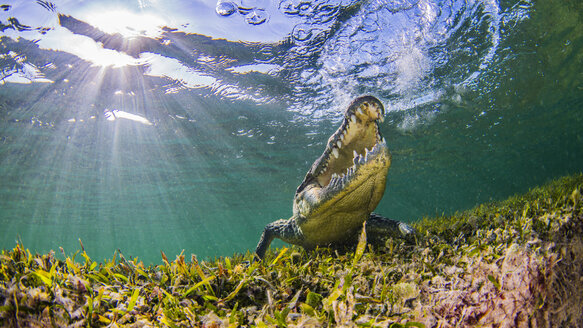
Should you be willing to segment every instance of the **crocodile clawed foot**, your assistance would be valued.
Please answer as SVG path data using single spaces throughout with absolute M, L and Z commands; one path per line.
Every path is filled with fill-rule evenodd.
M 402 235 L 405 237 L 412 235 L 415 235 L 417 232 L 418 231 L 409 225 L 403 222 L 399 222 L 398 224 L 398 228 Z

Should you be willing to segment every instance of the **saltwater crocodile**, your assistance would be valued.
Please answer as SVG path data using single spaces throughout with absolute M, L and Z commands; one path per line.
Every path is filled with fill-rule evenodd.
M 363 96 L 354 100 L 345 111 L 343 122 L 336 132 L 330 137 L 323 154 L 315 161 L 296 191 L 293 203 L 293 215 L 289 220 L 282 219 L 268 224 L 265 228 L 255 251 L 257 257 L 261 259 L 274 238 L 309 249 L 322 245 L 341 245 L 355 242 L 365 220 L 367 237 L 377 240 L 384 235 L 410 235 L 414 230 L 404 223 L 372 213 L 380 201 L 384 193 L 387 173 L 391 162 L 391 156 L 386 143 L 379 130 L 379 123 L 384 121 L 384 107 L 378 99 L 372 96 Z

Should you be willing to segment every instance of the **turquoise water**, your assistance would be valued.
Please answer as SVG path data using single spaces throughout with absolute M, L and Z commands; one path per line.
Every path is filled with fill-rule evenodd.
M 368 1 L 180 1 L 18 1 L 0 2 L 0 248 L 12 248 L 18 239 L 33 251 L 44 252 L 61 247 L 69 254 L 77 250 L 81 239 L 89 255 L 96 259 L 112 258 L 115 249 L 148 262 L 160 262 L 160 250 L 171 256 L 183 252 L 205 258 L 253 250 L 265 223 L 290 216 L 294 191 L 338 124 L 345 106 L 357 95 L 372 94 L 382 99 L 388 112 L 381 128 L 393 155 L 386 193 L 376 212 L 411 223 L 421 217 L 464 210 L 482 202 L 502 199 L 559 176 L 583 171 L 583 6 L 580 1 L 449 1 L 427 0 Z

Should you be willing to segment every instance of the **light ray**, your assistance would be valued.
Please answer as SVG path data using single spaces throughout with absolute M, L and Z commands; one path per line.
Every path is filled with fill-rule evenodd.
M 103 45 L 86 36 L 76 34 L 65 28 L 60 27 L 48 32 L 38 43 L 42 49 L 62 51 L 72 54 L 90 63 L 95 66 L 104 66 L 120 67 L 140 64 L 138 60 L 126 54 L 113 50 L 103 48 Z
M 93 13 L 86 15 L 85 21 L 95 27 L 108 34 L 119 34 L 127 38 L 142 36 L 156 38 L 162 35 L 163 31 L 161 27 L 166 26 L 167 22 L 160 17 L 149 13 L 136 13 L 123 9 L 114 9 L 101 12 Z

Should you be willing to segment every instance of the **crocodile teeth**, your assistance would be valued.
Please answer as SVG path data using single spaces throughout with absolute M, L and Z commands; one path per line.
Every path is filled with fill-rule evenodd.
M 337 160 L 339 156 L 339 152 L 337 148 L 333 148 L 332 151 L 333 156 L 334 156 Z
M 361 108 L 359 107 L 357 110 L 359 114 L 364 115 L 364 114 Z
M 342 142 L 341 141 L 337 141 L 337 145 L 339 149 L 342 147 Z
M 355 171 L 355 166 L 351 166 L 353 167 L 349 167 L 347 170 L 346 177 L 347 179 L 349 175 L 350 176 L 354 175 Z
M 326 162 L 320 170 L 320 173 L 319 171 L 318 175 L 322 175 L 323 174 L 327 171 L 328 167 L 328 162 Z
M 345 136 L 344 135 L 344 131 L 340 136 L 341 141 L 344 141 Z
M 333 188 L 340 187 L 342 186 L 343 180 L 344 175 L 340 176 L 336 173 L 333 173 L 331 177 L 331 179 L 328 185 L 328 186 Z
M 352 123 L 357 123 L 357 119 L 355 115 L 353 114 L 352 113 L 351 118 Z
M 353 150 L 353 159 L 358 157 L 359 156 L 357 152 L 355 151 L 357 150 Z

